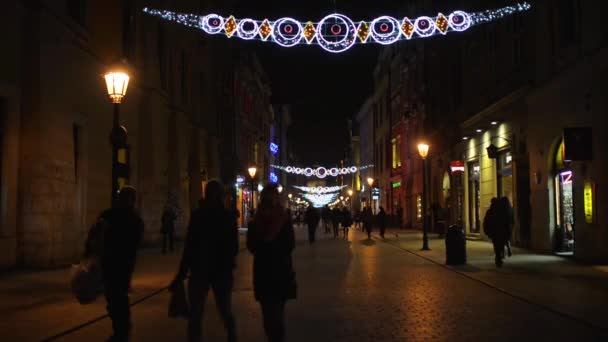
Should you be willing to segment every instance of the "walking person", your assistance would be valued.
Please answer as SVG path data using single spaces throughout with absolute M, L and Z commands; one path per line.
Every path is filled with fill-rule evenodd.
M 236 333 L 235 320 L 231 307 L 231 300 L 233 284 L 233 270 L 236 266 L 235 258 L 238 253 L 238 234 L 235 213 L 228 208 L 224 207 L 224 193 L 223 186 L 220 182 L 213 180 L 208 183 L 205 189 L 205 197 L 201 202 L 199 208 L 192 213 L 179 270 L 170 288 L 174 289 L 188 277 L 188 296 L 190 307 L 190 314 L 188 324 L 188 341 L 201 341 L 203 336 L 202 329 L 202 322 L 205 304 L 209 289 L 213 290 L 216 305 L 224 324 L 229 342 L 237 341 Z
M 505 240 L 505 245 L 507 252 L 507 256 L 512 257 L 511 245 L 510 241 L 512 236 L 514 222 L 514 218 L 513 209 L 509 200 L 508 197 L 502 197 L 499 201 L 503 216 L 506 227 L 504 228 L 506 233 Z
M 253 255 L 253 282 L 255 299 L 260 303 L 263 315 L 264 329 L 269 342 L 281 342 L 285 340 L 285 305 L 287 300 L 296 298 L 297 287 L 292 262 L 291 254 L 295 247 L 295 240 L 293 227 L 290 219 L 281 205 L 279 193 L 275 186 L 266 186 L 261 192 L 258 212 L 249 226 L 247 237 L 247 247 Z
M 380 231 L 380 235 L 384 240 L 387 223 L 387 215 L 383 207 L 381 206 L 380 205 L 379 210 L 379 211 L 377 215 L 377 220 Z
M 321 214 L 322 219 L 324 228 L 325 230 L 325 234 L 329 234 L 330 233 L 331 219 L 331 212 L 328 206 L 326 205 L 327 206 L 323 207 Z
M 502 267 L 504 256 L 504 245 L 506 237 L 506 233 L 504 227 L 507 227 L 503 222 L 504 217 L 502 217 L 499 201 L 497 198 L 492 198 L 490 206 L 485 215 L 483 222 L 484 233 L 492 240 L 495 257 L 495 263 L 497 267 Z
M 107 303 L 107 310 L 112 322 L 113 334 L 108 341 L 128 341 L 130 337 L 131 322 L 129 298 L 128 294 L 136 259 L 137 249 L 142 239 L 144 228 L 143 221 L 135 210 L 136 196 L 136 189 L 130 186 L 124 186 L 119 192 L 116 206 L 103 212 L 100 216 L 98 221 L 103 223 L 103 245 L 101 259 L 101 266 L 105 296 Z
M 342 220 L 343 235 L 344 239 L 347 239 L 348 235 L 348 231 L 350 227 L 352 224 L 352 219 L 351 214 L 348 208 L 347 207 L 343 207 L 341 215 Z
M 398 205 L 396 212 L 397 214 L 399 229 L 404 229 L 403 222 L 403 208 L 400 206 L 402 205 Z
M 309 242 L 311 245 L 315 242 L 316 236 L 316 230 L 320 220 L 320 216 L 317 209 L 312 207 L 313 206 L 309 206 L 306 211 L 305 216 L 305 220 L 308 227 L 309 238 Z
M 166 204 L 162 214 L 161 221 L 162 247 L 162 253 L 165 254 L 168 246 L 169 252 L 173 252 L 174 248 L 174 242 L 175 220 L 178 218 L 174 211 L 169 204 Z
M 373 214 L 371 208 L 372 207 L 367 207 L 363 210 L 362 215 L 363 227 L 366 232 L 367 232 L 368 238 L 369 239 L 371 239 L 372 228 Z
M 339 234 L 339 227 L 341 219 L 341 213 L 338 208 L 334 208 L 331 212 L 331 217 L 333 232 L 334 238 L 337 238 Z

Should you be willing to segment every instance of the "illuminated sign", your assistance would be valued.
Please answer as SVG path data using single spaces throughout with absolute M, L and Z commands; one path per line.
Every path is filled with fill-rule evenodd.
M 245 180 L 243 176 L 237 176 L 236 178 L 236 182 L 239 183 L 237 184 L 244 183 Z
M 270 172 L 269 179 L 270 183 L 278 183 L 278 177 L 274 172 Z
M 274 143 L 270 143 L 270 152 L 274 155 L 276 155 L 278 153 L 279 147 L 278 145 Z
M 393 188 L 397 188 L 401 186 L 401 182 L 395 182 L 397 183 L 393 183 L 392 186 Z
M 452 174 L 457 173 L 464 173 L 465 171 L 465 166 L 463 161 L 452 161 L 450 165 L 450 167 Z
M 593 207 L 595 188 L 594 183 L 590 181 L 585 181 L 584 186 L 584 208 L 585 222 L 589 224 L 594 223 L 593 211 Z
M 572 184 L 572 171 L 567 171 L 560 173 L 561 181 L 562 185 Z

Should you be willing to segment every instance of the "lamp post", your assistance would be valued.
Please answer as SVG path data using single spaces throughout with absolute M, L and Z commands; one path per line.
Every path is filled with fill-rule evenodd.
M 372 207 L 372 188 L 374 181 L 375 180 L 371 177 L 368 177 L 367 180 L 367 182 L 369 186 L 369 204 L 370 210 Z
M 119 110 L 122 99 L 126 94 L 130 78 L 128 74 L 122 71 L 116 70 L 112 70 L 103 75 L 106 85 L 107 93 L 113 104 L 113 125 L 110 134 L 110 141 L 112 148 L 112 179 L 111 200 L 113 208 L 117 203 L 118 192 L 121 186 L 120 177 L 126 182 L 128 175 L 128 159 L 126 151 L 127 147 L 127 131 L 125 127 L 120 125 L 119 120 Z
M 257 167 L 255 166 L 250 166 L 248 169 L 248 174 L 250 175 L 251 181 L 250 201 L 251 206 L 250 207 L 250 213 L 253 209 L 254 201 L 254 184 L 255 178 L 257 171 Z
M 421 143 L 417 145 L 419 154 L 422 159 L 422 176 L 423 180 L 422 199 L 423 228 L 423 245 L 422 250 L 430 250 L 428 243 L 428 239 L 427 232 L 428 228 L 427 207 L 427 168 L 426 161 L 429 151 L 429 145 L 425 143 Z

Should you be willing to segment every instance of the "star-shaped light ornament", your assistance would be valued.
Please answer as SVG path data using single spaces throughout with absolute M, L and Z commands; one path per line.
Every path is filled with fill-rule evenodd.
M 268 20 L 266 18 L 260 26 L 259 31 L 260 36 L 264 42 L 265 41 L 266 41 L 271 34 L 272 32 L 272 28 Z
M 237 24 L 235 19 L 234 16 L 230 16 L 228 20 L 226 22 L 224 26 L 225 32 L 227 37 L 229 38 L 233 35 L 237 28 Z
M 369 24 L 367 22 L 363 21 L 359 24 L 359 26 L 357 30 L 357 35 L 361 42 L 362 43 L 366 43 L 367 39 L 369 38 L 370 32 Z
M 303 31 L 303 35 L 308 44 L 310 44 L 314 39 L 316 34 L 316 30 L 313 23 L 309 21 L 305 26 Z

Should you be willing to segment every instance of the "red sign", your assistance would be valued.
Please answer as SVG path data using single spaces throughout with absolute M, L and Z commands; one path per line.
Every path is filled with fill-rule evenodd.
M 465 171 L 465 166 L 463 161 L 452 161 L 450 165 L 450 167 L 452 174 L 457 173 L 464 173 Z

